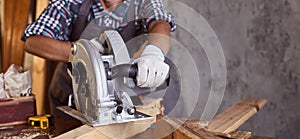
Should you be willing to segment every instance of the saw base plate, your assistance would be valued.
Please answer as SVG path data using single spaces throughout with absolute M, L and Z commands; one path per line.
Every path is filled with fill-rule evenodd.
M 129 122 L 138 121 L 147 120 L 151 120 L 151 119 L 155 120 L 154 117 L 152 117 L 146 114 L 137 111 L 132 115 L 124 116 L 123 115 L 122 120 L 113 120 L 113 119 L 109 122 L 105 123 L 101 122 L 92 122 L 88 121 L 82 113 L 74 109 L 69 107 L 70 106 L 60 106 L 56 108 L 63 112 L 84 123 L 90 126 L 95 127 L 107 125 L 112 124 L 117 124 Z

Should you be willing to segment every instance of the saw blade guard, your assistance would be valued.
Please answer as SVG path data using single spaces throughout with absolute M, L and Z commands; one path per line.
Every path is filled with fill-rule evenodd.
M 99 114 L 99 103 L 101 98 L 106 98 L 108 95 L 107 83 L 105 72 L 105 68 L 101 56 L 98 49 L 89 41 L 85 40 L 80 40 L 77 42 L 77 53 L 73 56 L 72 69 L 72 76 L 73 76 L 72 80 L 75 103 L 77 109 L 82 113 L 88 117 L 85 118 L 89 119 L 96 120 Z

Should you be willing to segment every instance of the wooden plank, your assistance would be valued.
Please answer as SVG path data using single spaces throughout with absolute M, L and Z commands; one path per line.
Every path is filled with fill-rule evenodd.
M 210 122 L 208 126 L 208 130 L 210 131 L 217 132 L 225 133 L 229 133 L 236 130 L 238 128 L 251 117 L 263 107 L 267 102 L 267 100 L 265 99 L 246 99 L 236 104 L 230 108 L 226 110 L 222 113 L 218 115 L 213 119 Z
M 80 127 L 63 134 L 55 138 L 56 139 L 63 139 L 70 138 L 77 139 L 96 138 L 106 139 L 117 138 L 128 138 L 133 136 L 144 131 L 148 128 L 154 123 L 154 122 L 153 118 L 148 120 L 138 121 L 125 123 L 108 125 L 104 126 L 96 127 L 91 127 L 87 125 L 84 125 Z
M 32 92 L 36 95 L 37 109 L 37 114 L 43 114 L 46 112 L 45 107 L 45 101 L 47 97 L 46 92 L 46 63 L 45 59 L 35 56 L 33 58 L 32 78 Z M 36 0 L 36 17 L 38 17 L 46 7 L 48 5 L 49 1 L 50 0 Z
M 94 128 L 87 125 L 84 125 L 80 127 L 70 131 L 64 134 L 57 137 L 55 138 L 58 139 L 62 139 L 73 138 L 71 139 L 86 137 L 91 134 L 91 131 L 92 133 L 95 129 Z M 95 134 L 96 133 L 92 134 L 95 135 Z
M 91 127 L 87 125 L 85 125 L 70 131 L 55 138 L 58 139 L 72 138 L 74 139 L 95 138 L 128 138 L 138 134 L 145 131 L 155 122 L 156 118 L 151 118 L 153 119 L 149 119 L 140 121 L 128 122 L 129 123 L 113 124 L 104 126 L 96 127 Z M 160 103 L 162 99 L 161 98 L 157 99 L 147 99 L 141 102 L 148 102 L 144 105 L 138 107 L 143 108 L 148 108 L 142 112 L 148 114 L 153 114 L 153 111 L 156 111 L 161 105 L 156 103 Z M 156 110 L 151 110 L 154 109 Z
M 155 122 L 155 118 L 152 119 L 139 121 L 138 121 L 126 123 L 119 124 L 115 124 L 106 126 L 96 127 L 97 131 L 110 138 L 126 138 L 131 137 L 146 130 L 147 129 Z

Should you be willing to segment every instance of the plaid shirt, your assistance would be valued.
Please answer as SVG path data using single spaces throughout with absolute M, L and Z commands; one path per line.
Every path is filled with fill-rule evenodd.
M 48 6 L 43 12 L 37 20 L 33 23 L 27 26 L 25 30 L 24 35 L 25 39 L 31 36 L 36 35 L 40 35 L 45 36 L 63 41 L 68 41 L 70 36 L 71 31 L 71 25 L 76 19 L 81 5 L 84 0 L 51 0 Z M 134 4 L 135 10 L 135 20 L 140 19 L 144 19 L 145 24 L 143 27 L 144 30 L 148 28 L 148 25 L 151 21 L 163 19 L 170 23 L 171 27 L 171 31 L 174 31 L 176 27 L 173 17 L 164 10 L 164 6 L 162 0 L 135 0 Z M 104 9 L 100 1 L 101 0 L 93 0 L 92 10 L 90 10 L 88 17 L 88 21 L 101 17 L 100 24 L 102 26 L 107 26 L 116 29 L 127 25 L 125 20 L 127 11 L 131 0 L 124 0 L 113 12 L 109 13 Z

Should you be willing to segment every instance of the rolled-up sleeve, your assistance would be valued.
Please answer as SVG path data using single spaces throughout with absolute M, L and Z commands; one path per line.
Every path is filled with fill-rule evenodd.
M 166 12 L 163 1 L 161 0 L 145 0 L 141 3 L 140 12 L 139 11 L 141 18 L 145 19 L 146 21 L 145 20 L 147 29 L 148 27 L 148 26 L 152 21 L 159 20 L 166 20 L 171 26 L 171 31 L 173 31 L 176 29 L 176 25 L 174 19 L 174 18 L 171 14 L 171 13 Z
M 70 25 L 72 17 L 70 10 L 70 4 L 69 0 L 51 0 L 48 6 L 42 13 L 36 21 L 31 24 L 29 24 L 26 28 L 24 32 L 23 38 L 25 39 L 31 36 L 40 35 L 49 37 L 64 41 L 68 40 L 69 38 L 68 37 L 70 33 Z

